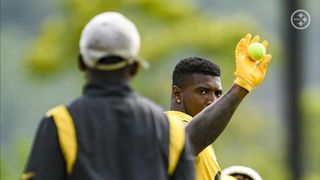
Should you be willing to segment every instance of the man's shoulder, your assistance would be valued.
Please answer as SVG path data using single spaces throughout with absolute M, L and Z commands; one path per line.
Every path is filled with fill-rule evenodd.
M 139 104 L 143 105 L 145 107 L 161 112 L 163 112 L 163 111 L 162 107 L 157 104 L 148 98 L 137 94 L 135 96 L 138 100 Z
M 84 109 L 82 108 L 87 107 L 94 104 L 98 104 L 97 103 L 96 99 L 89 97 L 91 96 L 86 96 L 84 95 L 76 98 L 68 104 L 66 105 L 67 109 Z
M 166 111 L 165 113 L 169 119 L 173 119 L 182 121 L 188 123 L 192 118 L 191 116 L 185 113 L 178 111 Z

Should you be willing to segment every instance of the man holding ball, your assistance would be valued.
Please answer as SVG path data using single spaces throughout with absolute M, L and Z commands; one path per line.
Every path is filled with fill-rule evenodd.
M 217 180 L 224 179 L 216 159 L 212 144 L 224 130 L 238 106 L 246 95 L 253 90 L 256 86 L 262 82 L 265 76 L 268 64 L 273 56 L 269 54 L 255 61 L 248 56 L 248 48 L 251 44 L 258 43 L 260 39 L 258 35 L 253 38 L 248 34 L 240 40 L 236 47 L 235 53 L 236 65 L 234 84 L 229 88 L 222 97 L 222 89 L 220 77 L 220 70 L 218 66 L 210 61 L 199 57 L 187 58 L 179 62 L 175 68 L 172 77 L 172 89 L 170 111 L 166 112 L 169 118 L 182 120 L 186 125 L 187 136 L 189 137 L 193 151 L 196 156 L 196 180 Z M 263 40 L 262 44 L 264 48 L 268 48 L 268 42 Z

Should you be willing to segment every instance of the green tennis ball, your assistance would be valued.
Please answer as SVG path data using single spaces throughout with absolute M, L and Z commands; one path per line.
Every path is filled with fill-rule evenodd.
M 260 43 L 253 43 L 249 45 L 248 50 L 248 54 L 251 59 L 256 61 L 261 59 L 262 58 L 266 55 L 266 48 Z

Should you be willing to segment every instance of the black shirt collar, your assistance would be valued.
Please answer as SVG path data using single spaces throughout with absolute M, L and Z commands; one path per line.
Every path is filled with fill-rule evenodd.
M 83 89 L 83 93 L 84 95 L 95 96 L 124 96 L 133 92 L 129 84 L 128 80 L 121 78 L 115 78 L 111 79 L 107 78 L 96 78 L 87 82 Z

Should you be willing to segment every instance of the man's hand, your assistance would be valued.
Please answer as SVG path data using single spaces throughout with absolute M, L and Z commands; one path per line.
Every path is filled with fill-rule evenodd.
M 247 34 L 245 37 L 240 40 L 236 47 L 235 53 L 236 63 L 236 70 L 235 72 L 236 78 L 233 82 L 240 86 L 249 91 L 249 92 L 259 84 L 264 79 L 268 65 L 272 57 L 271 54 L 268 54 L 263 57 L 262 60 L 258 61 L 254 61 L 249 58 L 248 53 L 248 46 L 253 43 L 258 42 L 259 42 L 260 38 L 259 36 L 255 36 L 251 41 L 251 34 Z M 263 41 L 262 43 L 265 47 L 266 48 L 268 47 L 268 43 L 267 41 Z

